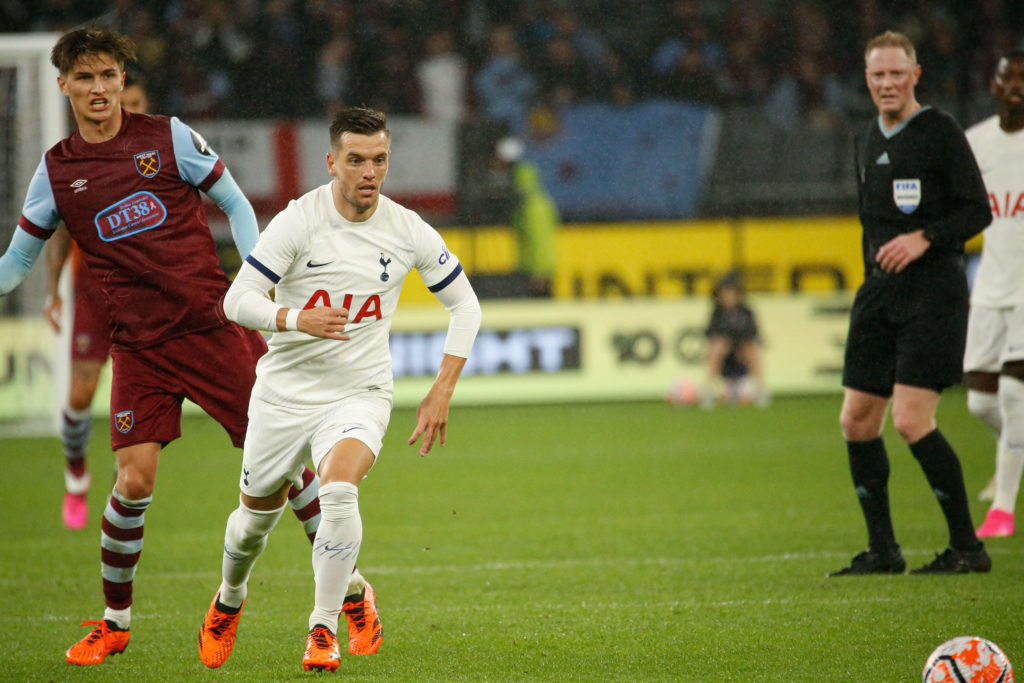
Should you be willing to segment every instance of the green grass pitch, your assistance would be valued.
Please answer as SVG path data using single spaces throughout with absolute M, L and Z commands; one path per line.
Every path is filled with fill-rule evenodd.
M 405 442 L 414 425 L 411 411 L 396 411 L 379 463 L 360 489 L 365 541 L 358 565 L 377 589 L 385 636 L 380 653 L 370 657 L 344 656 L 338 680 L 916 681 L 932 648 L 956 635 L 982 635 L 996 642 L 1024 673 L 1024 538 L 996 539 L 987 543 L 995 565 L 991 574 L 947 577 L 896 576 L 825 579 L 826 572 L 844 565 L 867 542 L 838 425 L 839 396 L 777 399 L 769 408 L 678 409 L 654 403 L 472 408 L 453 408 L 447 446 L 422 459 Z M 301 672 L 307 616 L 313 603 L 309 544 L 291 513 L 284 514 L 254 572 L 234 654 L 220 670 L 205 670 L 196 653 L 197 627 L 218 585 L 224 522 L 237 503 L 239 457 L 218 425 L 202 417 L 185 419 L 183 437 L 164 451 L 135 588 L 131 646 L 97 667 L 71 667 L 63 651 L 88 631 L 78 621 L 102 615 L 98 541 L 100 516 L 111 486 L 112 463 L 105 422 L 96 422 L 90 453 L 94 481 L 88 530 L 70 533 L 60 525 L 61 457 L 57 439 L 0 438 L 0 495 L 5 504 L 0 530 L 3 637 L 0 680 L 47 681 L 309 680 L 330 675 Z M 894 522 L 909 565 L 925 563 L 948 542 L 939 508 L 909 451 L 888 428 Z M 942 402 L 938 422 L 961 456 L 976 524 L 987 508 L 974 499 L 994 467 L 994 439 L 966 411 L 963 392 L 953 391 Z

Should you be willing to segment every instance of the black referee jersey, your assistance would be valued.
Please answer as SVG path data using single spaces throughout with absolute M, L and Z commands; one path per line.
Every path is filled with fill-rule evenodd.
M 924 107 L 894 129 L 884 132 L 877 116 L 856 135 L 855 144 L 860 219 L 863 229 L 863 253 L 866 276 L 881 274 L 875 258 L 878 249 L 895 236 L 922 229 L 932 245 L 908 270 L 919 270 L 933 264 L 948 263 L 950 257 L 963 253 L 963 244 L 992 222 L 987 193 L 976 161 L 962 130 L 948 114 L 930 107 Z

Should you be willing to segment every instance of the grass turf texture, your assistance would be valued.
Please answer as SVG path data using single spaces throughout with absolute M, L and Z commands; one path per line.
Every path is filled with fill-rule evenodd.
M 769 408 L 678 409 L 651 403 L 453 409 L 448 445 L 423 459 L 405 443 L 415 419 L 410 411 L 395 411 L 380 461 L 360 489 L 365 541 L 358 564 L 377 590 L 386 638 L 379 655 L 344 657 L 336 677 L 366 680 L 454 680 L 915 681 L 932 649 L 954 635 L 983 635 L 998 644 L 1024 671 L 1024 640 L 1019 613 L 1024 595 L 1022 537 L 989 541 L 994 568 L 990 575 L 824 578 L 866 545 L 837 421 L 839 396 L 779 399 Z M 204 417 L 185 420 L 183 437 L 163 452 L 154 502 L 146 516 L 145 547 L 136 581 L 132 640 L 126 652 L 94 667 L 71 667 L 62 653 L 88 630 L 77 623 L 102 615 L 98 542 L 100 516 L 110 489 L 112 461 L 104 422 L 96 422 L 91 446 L 90 522 L 85 532 L 66 531 L 60 523 L 61 453 L 57 439 L 0 439 L 0 465 L 8 474 L 0 484 L 7 511 L 0 526 L 4 645 L 0 666 L 1 680 L 305 680 L 326 675 L 301 672 L 307 616 L 313 602 L 309 544 L 290 512 L 285 512 L 254 572 L 234 654 L 220 670 L 208 671 L 198 660 L 195 641 L 200 621 L 218 585 L 224 522 L 236 503 L 239 457 L 218 425 Z M 948 543 L 940 510 L 910 452 L 887 427 L 894 521 L 909 567 L 923 564 Z M 963 392 L 949 392 L 940 406 L 939 424 L 961 455 L 976 525 L 987 508 L 974 499 L 994 467 L 994 439 L 966 412 Z

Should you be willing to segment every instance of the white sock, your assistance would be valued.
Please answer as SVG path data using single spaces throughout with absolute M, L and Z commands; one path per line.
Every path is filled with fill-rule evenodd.
M 970 413 L 993 431 L 997 438 L 999 438 L 1003 422 L 1001 412 L 999 394 L 990 392 L 984 392 L 976 390 L 969 390 L 967 396 L 967 405 Z
M 65 487 L 67 492 L 76 495 L 82 495 L 87 494 L 91 486 L 91 474 L 87 471 L 80 477 L 75 476 L 68 470 L 64 469 Z
M 270 511 L 252 510 L 241 504 L 230 515 L 226 526 L 222 570 L 222 580 L 219 599 L 222 604 L 229 607 L 240 607 L 247 595 L 247 584 L 253 565 L 265 548 L 268 534 L 275 526 L 286 506 Z
M 106 606 L 103 619 L 111 622 L 122 629 L 129 629 L 131 618 L 131 608 L 130 607 L 123 609 L 112 609 Z
M 345 597 L 361 594 L 365 585 L 365 579 L 356 567 L 350 577 Z
M 996 470 L 996 491 L 991 507 L 1008 512 L 1014 513 L 1021 476 L 1024 471 L 1024 449 L 1014 449 L 1000 448 L 997 455 Z
M 992 506 L 1003 511 L 1014 512 L 1022 473 L 1024 469 L 1024 382 L 1011 376 L 1001 375 L 999 382 L 999 394 L 1003 426 L 996 466 L 996 495 Z
M 319 624 L 327 627 L 337 635 L 339 615 L 357 558 L 362 538 L 362 525 L 358 505 L 358 487 L 348 482 L 331 482 L 320 486 L 321 519 L 314 543 L 312 558 L 316 586 L 315 591 L 315 606 L 309 618 L 309 629 Z

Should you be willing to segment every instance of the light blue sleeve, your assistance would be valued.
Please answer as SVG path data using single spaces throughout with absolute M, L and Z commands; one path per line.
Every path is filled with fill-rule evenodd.
M 174 152 L 180 176 L 187 182 L 195 186 L 199 187 L 210 174 L 219 160 L 219 157 L 208 144 L 205 139 L 176 117 L 171 117 L 170 123 Z
M 30 182 L 22 211 L 23 216 L 32 223 L 42 229 L 51 230 L 55 229 L 61 218 L 58 212 L 44 157 L 40 162 Z
M 258 241 L 259 231 L 257 219 L 252 206 L 227 169 L 225 169 L 221 177 L 208 191 L 208 196 L 215 201 L 228 218 L 233 239 L 243 262 L 250 253 Z
M 42 251 L 46 240 L 31 235 L 19 226 L 15 231 L 10 245 L 7 250 L 0 258 L 0 295 L 6 295 L 24 281 Z

